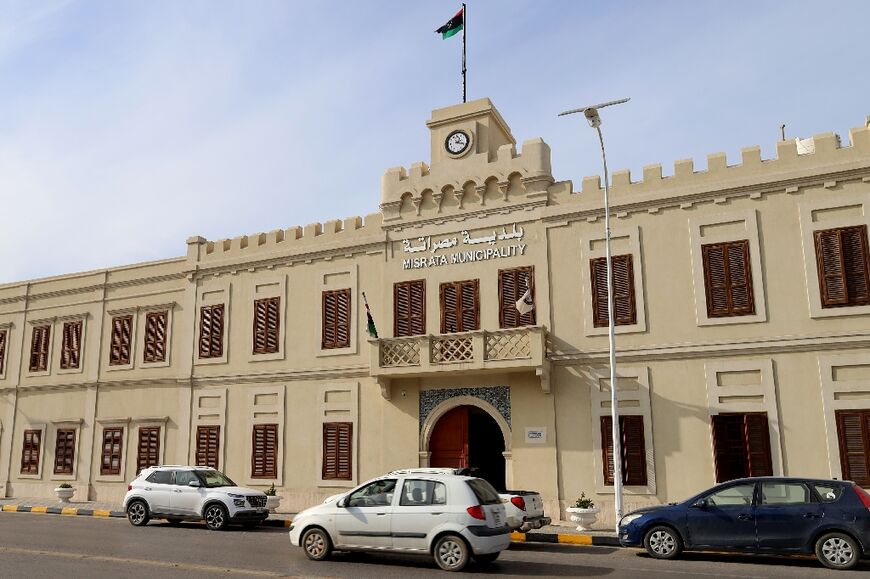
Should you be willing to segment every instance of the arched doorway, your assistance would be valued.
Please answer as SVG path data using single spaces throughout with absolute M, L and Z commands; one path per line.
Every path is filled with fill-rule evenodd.
M 429 441 L 429 466 L 459 468 L 470 467 L 479 469 L 479 476 L 487 480 L 498 490 L 506 489 L 505 466 L 505 439 L 501 427 L 491 415 L 483 409 L 474 405 L 460 405 L 446 412 L 435 422 Z

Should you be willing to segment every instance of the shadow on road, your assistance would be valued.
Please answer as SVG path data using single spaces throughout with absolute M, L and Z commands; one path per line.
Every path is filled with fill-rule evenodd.
M 569 553 L 574 553 L 592 555 L 609 555 L 617 551 L 617 548 L 609 547 L 556 544 L 538 543 L 525 543 L 517 542 L 510 545 L 509 550 L 517 552 L 525 551 L 538 552 Z
M 186 529 L 194 532 L 199 531 L 209 533 L 217 532 L 228 533 L 241 532 L 264 533 L 287 533 L 289 529 L 281 527 L 259 526 L 252 529 L 245 529 L 244 527 L 236 525 L 231 525 L 222 531 L 211 531 L 206 527 L 204 523 L 190 522 L 187 521 L 174 524 L 169 523 L 165 521 L 151 521 L 148 526 L 151 527 L 166 529 Z
M 823 565 L 813 556 L 805 554 L 795 555 L 782 555 L 739 553 L 707 552 L 685 552 L 680 555 L 679 560 L 714 563 L 724 563 L 754 565 L 773 565 L 783 567 L 795 567 L 824 569 Z M 854 570 L 870 570 L 870 561 L 863 559 Z M 646 552 L 640 551 L 635 555 L 641 558 L 653 560 Z

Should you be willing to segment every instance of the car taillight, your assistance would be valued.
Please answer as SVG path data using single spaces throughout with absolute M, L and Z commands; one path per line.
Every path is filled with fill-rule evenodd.
M 474 518 L 480 520 L 485 520 L 486 518 L 485 513 L 481 505 L 472 506 L 467 508 L 468 514 Z
M 133 487 L 132 488 L 132 484 L 128 484 L 127 491 L 131 491 Z
M 866 508 L 870 509 L 870 495 L 862 488 L 854 484 L 852 487 L 853 492 L 857 495 L 859 499 Z
M 511 503 L 521 510 L 525 510 L 525 502 L 523 498 L 521 497 L 516 496 L 511 498 Z

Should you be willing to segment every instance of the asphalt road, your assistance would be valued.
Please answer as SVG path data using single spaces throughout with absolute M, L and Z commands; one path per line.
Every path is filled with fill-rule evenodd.
M 396 555 L 335 554 L 332 560 L 318 563 L 309 561 L 299 549 L 290 547 L 285 529 L 271 528 L 210 532 L 200 525 L 186 524 L 176 528 L 159 522 L 135 529 L 124 520 L 25 514 L 0 513 L 0 575 L 5 579 L 20 578 L 35 579 L 60 577 L 97 579 L 122 577 L 132 579 L 243 577 L 337 577 L 391 579 L 409 577 L 453 577 L 483 575 L 499 575 L 517 577 L 636 577 L 685 579 L 689 577 L 744 578 L 792 578 L 831 577 L 840 574 L 823 568 L 815 560 L 709 554 L 689 554 L 676 561 L 656 561 L 633 549 L 535 544 L 515 544 L 490 566 L 470 565 L 466 573 L 450 574 L 440 571 L 430 559 Z M 870 561 L 865 561 L 859 570 L 870 572 Z

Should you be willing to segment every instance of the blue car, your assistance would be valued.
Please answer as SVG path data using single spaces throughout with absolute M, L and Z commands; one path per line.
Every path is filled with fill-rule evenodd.
M 674 559 L 684 550 L 729 550 L 759 553 L 814 553 L 822 564 L 833 569 L 849 569 L 855 567 L 863 556 L 870 555 L 870 494 L 850 481 L 779 477 L 759 477 L 733 480 L 711 488 L 683 502 L 640 509 L 624 515 L 619 523 L 619 541 L 624 546 L 643 546 L 653 558 Z

